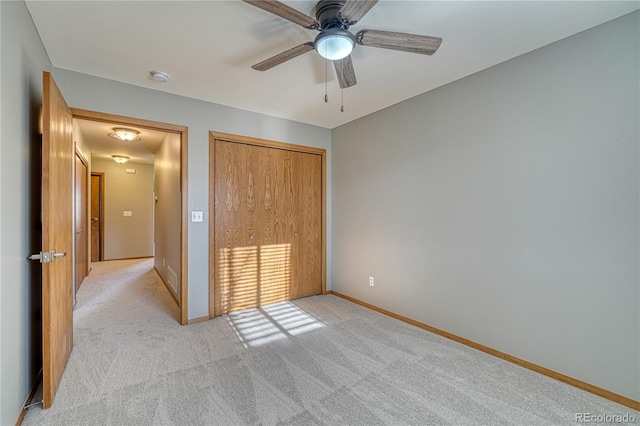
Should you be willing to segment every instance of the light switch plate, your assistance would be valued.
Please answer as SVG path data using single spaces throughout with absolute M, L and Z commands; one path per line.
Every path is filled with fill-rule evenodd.
M 123 211 L 123 216 L 130 217 L 132 216 L 132 211 Z
M 192 211 L 192 222 L 203 222 L 203 212 L 201 211 Z

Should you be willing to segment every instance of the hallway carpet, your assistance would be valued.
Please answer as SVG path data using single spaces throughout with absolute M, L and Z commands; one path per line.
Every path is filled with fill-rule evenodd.
M 28 410 L 23 425 L 260 425 L 575 425 L 577 413 L 609 415 L 630 414 L 640 419 L 638 412 L 330 295 L 312 297 L 239 312 L 189 326 L 178 325 L 178 308 L 153 269 L 152 259 L 98 262 L 79 290 L 75 312 L 74 348 L 52 408 L 44 411 L 39 405 Z

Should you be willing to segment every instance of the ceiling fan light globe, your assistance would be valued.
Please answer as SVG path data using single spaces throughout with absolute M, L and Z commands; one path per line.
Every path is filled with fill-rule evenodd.
M 317 52 L 324 58 L 331 60 L 337 60 L 342 59 L 350 55 L 355 46 L 355 37 L 350 32 L 343 30 L 328 30 L 321 33 L 317 36 L 314 44 Z

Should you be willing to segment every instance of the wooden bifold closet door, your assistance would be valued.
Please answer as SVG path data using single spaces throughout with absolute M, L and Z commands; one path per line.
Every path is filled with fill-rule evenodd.
M 213 284 L 213 310 L 215 316 L 235 311 L 322 293 L 324 276 L 323 265 L 323 153 L 298 152 L 294 150 L 214 139 L 213 154 L 213 250 L 210 250 Z

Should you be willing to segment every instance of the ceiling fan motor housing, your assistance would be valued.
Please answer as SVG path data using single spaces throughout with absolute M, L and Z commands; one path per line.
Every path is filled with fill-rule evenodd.
M 346 0 L 320 0 L 316 6 L 316 18 L 320 25 L 320 30 L 333 29 L 335 28 L 347 30 L 350 26 L 339 17 L 339 12 Z

